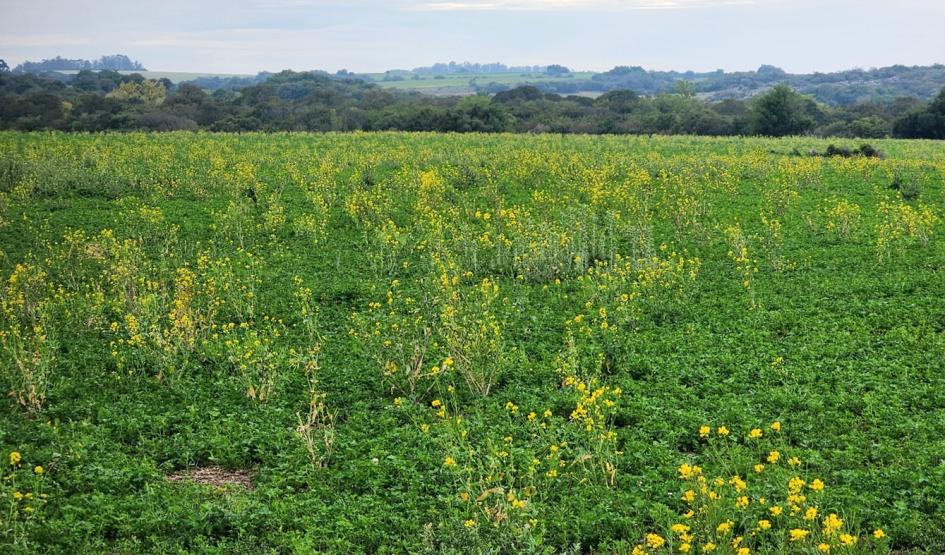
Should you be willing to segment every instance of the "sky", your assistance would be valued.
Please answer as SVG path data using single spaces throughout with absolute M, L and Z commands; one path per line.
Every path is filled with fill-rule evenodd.
M 574 70 L 602 71 L 621 64 L 663 70 L 749 70 L 768 63 L 795 73 L 889 66 L 945 63 L 945 0 L 333 0 L 68 0 L 0 0 L 0 55 L 9 65 L 56 56 L 93 59 L 105 54 L 125 53 L 155 71 L 251 74 L 262 71 L 325 69 L 370 72 L 410 68 L 448 61 L 501 62 L 510 65 L 563 64 Z

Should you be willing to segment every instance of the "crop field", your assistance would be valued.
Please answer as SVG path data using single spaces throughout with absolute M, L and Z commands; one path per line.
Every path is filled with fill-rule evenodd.
M 0 551 L 7 553 L 716 553 L 944 553 L 945 546 L 945 244 L 940 236 L 945 198 L 945 143 L 877 140 L 882 156 L 821 156 L 829 143 L 814 139 L 381 134 L 73 134 L 0 132 L 0 519 Z

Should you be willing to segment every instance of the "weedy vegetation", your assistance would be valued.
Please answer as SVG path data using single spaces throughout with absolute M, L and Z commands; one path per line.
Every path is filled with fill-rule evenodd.
M 1 133 L 0 138 L 0 329 L 0 550 L 13 553 L 718 553 L 943 553 L 945 546 L 945 242 L 941 241 L 945 147 L 935 142 L 880 141 L 867 153 L 858 145 L 829 145 L 830 157 L 781 154 L 825 150 L 819 140 L 412 134 L 111 134 Z M 240 476 L 245 487 L 217 487 L 212 480 L 171 479 L 200 474 Z

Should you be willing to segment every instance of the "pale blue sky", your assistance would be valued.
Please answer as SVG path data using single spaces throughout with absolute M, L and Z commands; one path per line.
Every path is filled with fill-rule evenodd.
M 12 64 L 57 55 L 87 58 L 125 52 L 153 70 L 231 73 L 312 69 L 370 71 L 412 67 L 446 61 L 501 62 L 511 65 L 562 63 L 574 69 L 605 70 L 617 65 L 640 65 L 650 69 L 743 70 L 771 63 L 793 72 L 827 71 L 857 67 L 868 68 L 895 64 L 922 65 L 945 62 L 945 0 L 293 0 L 170 0 L 141 2 L 132 0 L 0 0 L 0 57 Z

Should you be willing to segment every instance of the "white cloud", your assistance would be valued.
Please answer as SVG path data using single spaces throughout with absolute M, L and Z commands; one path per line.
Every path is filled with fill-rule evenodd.
M 0 35 L 0 47 L 5 48 L 24 48 L 37 47 L 60 46 L 75 46 L 92 44 L 94 42 L 91 38 L 79 35 L 61 34 L 30 34 L 28 35 Z

